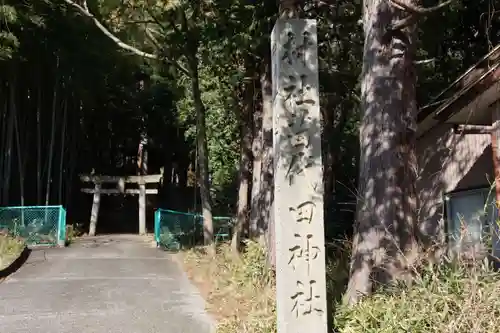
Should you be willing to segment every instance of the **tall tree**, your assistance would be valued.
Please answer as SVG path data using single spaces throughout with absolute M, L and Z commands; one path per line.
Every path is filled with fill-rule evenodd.
M 274 165 L 273 142 L 273 118 L 271 68 L 270 52 L 266 52 L 261 69 L 260 78 L 262 102 L 261 138 L 261 163 L 259 191 L 258 197 L 254 201 L 258 210 L 259 219 L 258 226 L 262 231 L 267 250 L 267 259 L 270 266 L 274 267 L 276 262 L 275 249 L 275 238 L 273 206 L 274 200 Z
M 180 2 L 175 5 L 169 4 L 152 6 L 147 2 L 140 2 L 132 4 L 131 10 L 119 8 L 118 12 L 125 11 L 126 14 L 130 14 L 132 20 L 139 23 L 138 27 L 142 28 L 145 37 L 154 48 L 156 53 L 146 52 L 124 42 L 114 34 L 90 11 L 85 0 L 80 4 L 71 0 L 64 1 L 88 18 L 109 38 L 118 46 L 123 49 L 145 58 L 160 60 L 173 64 L 181 73 L 187 75 L 190 79 L 194 108 L 196 112 L 196 145 L 198 159 L 197 164 L 199 168 L 200 186 L 203 220 L 203 232 L 206 245 L 211 245 L 213 241 L 213 226 L 212 207 L 210 191 L 208 156 L 208 148 L 206 136 L 206 122 L 205 115 L 206 109 L 201 97 L 202 93 L 200 86 L 199 65 L 199 54 L 201 31 L 199 24 L 203 22 L 204 13 L 201 2 Z M 182 52 L 185 58 L 185 64 L 178 60 L 173 60 L 165 55 L 170 53 L 166 45 L 162 44 L 165 38 L 173 33 L 178 43 L 172 47 Z M 151 23 L 162 32 L 161 40 L 155 36 L 155 31 L 150 28 Z M 187 14 L 191 14 L 188 20 Z
M 254 109 L 254 89 L 255 85 L 254 70 L 251 66 L 252 62 L 247 60 L 245 67 L 247 68 L 242 90 L 243 104 L 240 110 L 240 158 L 237 212 L 237 220 L 236 225 L 233 231 L 232 246 L 233 251 L 237 252 L 240 246 L 240 238 L 244 227 L 249 228 L 249 216 L 250 198 L 252 179 L 252 164 L 253 160 L 252 147 L 253 140 L 252 125 L 252 116 Z
M 417 110 L 416 99 L 416 23 L 420 16 L 443 7 L 451 1 L 432 8 L 420 8 L 414 0 L 365 0 L 363 16 L 364 36 L 363 68 L 361 82 L 361 104 L 359 189 L 355 230 L 348 288 L 345 299 L 348 304 L 355 304 L 360 297 L 371 293 L 377 283 L 386 284 L 406 276 L 418 253 L 418 247 L 416 238 L 417 212 L 416 174 L 417 170 L 416 151 Z

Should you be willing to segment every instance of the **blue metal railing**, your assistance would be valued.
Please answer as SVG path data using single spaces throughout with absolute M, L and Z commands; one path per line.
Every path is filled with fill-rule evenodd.
M 157 245 L 168 249 L 177 250 L 183 247 L 195 245 L 203 240 L 203 216 L 199 214 L 181 212 L 165 209 L 156 209 L 154 217 L 154 228 L 155 238 Z M 213 217 L 214 227 L 214 235 L 215 241 L 226 240 L 230 238 L 232 226 L 232 219 L 228 217 Z
M 27 245 L 39 245 L 64 246 L 66 239 L 66 211 L 63 206 L 28 206 L 6 207 L 0 207 L 0 229 L 15 237 L 24 239 Z

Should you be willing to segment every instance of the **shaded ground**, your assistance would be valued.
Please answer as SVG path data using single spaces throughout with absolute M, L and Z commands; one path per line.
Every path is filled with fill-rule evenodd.
M 152 248 L 151 241 L 141 237 L 140 236 L 100 236 L 79 241 L 65 249 L 35 250 L 23 267 L 0 284 L 0 332 L 15 333 L 19 332 L 42 333 L 50 332 L 69 333 L 144 333 L 156 332 L 169 333 L 199 333 L 212 332 L 214 324 L 204 310 L 204 301 L 175 262 L 164 252 Z

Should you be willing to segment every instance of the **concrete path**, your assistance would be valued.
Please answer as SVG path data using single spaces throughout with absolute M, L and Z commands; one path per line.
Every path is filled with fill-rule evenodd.
M 164 252 L 153 247 L 150 241 L 142 236 L 100 236 L 79 241 L 64 249 L 34 250 L 23 267 L 0 284 L 0 332 L 11 333 L 155 333 L 205 333 L 214 332 L 214 324 L 204 310 L 204 301 L 175 262 Z

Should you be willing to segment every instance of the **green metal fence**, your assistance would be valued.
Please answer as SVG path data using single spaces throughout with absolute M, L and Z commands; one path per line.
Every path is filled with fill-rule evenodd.
M 0 231 L 4 232 L 16 237 L 23 238 L 27 245 L 64 245 L 66 238 L 66 210 L 61 206 L 24 206 L 22 207 L 0 207 Z
M 159 209 L 155 211 L 154 225 L 155 231 L 155 238 L 158 246 L 171 250 L 179 250 L 179 249 L 203 243 L 203 219 L 202 215 L 175 211 L 163 209 Z M 215 241 L 227 240 L 230 237 L 233 223 L 231 217 L 214 217 L 214 233 Z

